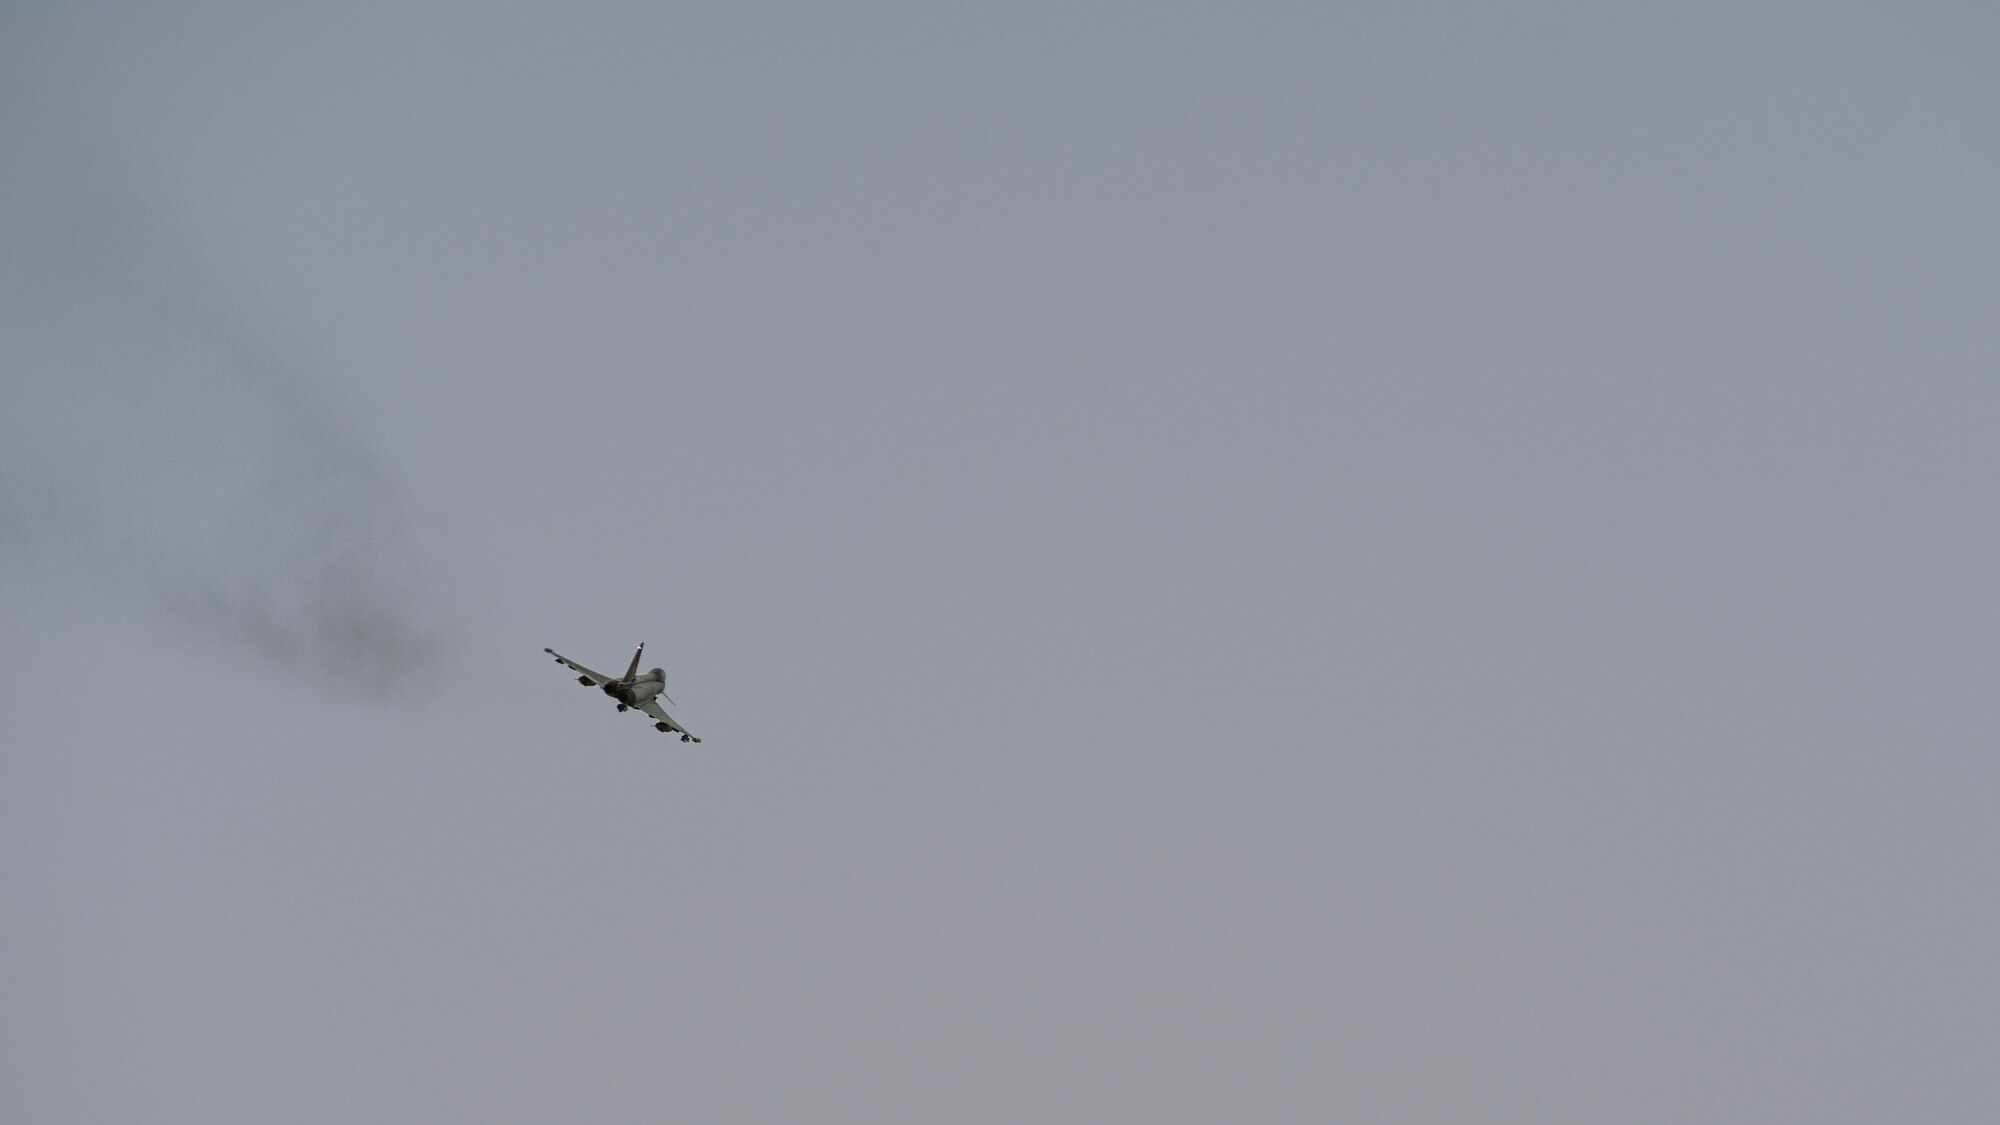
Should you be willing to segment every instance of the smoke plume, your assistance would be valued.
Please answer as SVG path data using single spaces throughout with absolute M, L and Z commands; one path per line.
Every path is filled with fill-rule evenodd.
M 0 416 L 0 566 L 30 584 L 80 582 L 162 615 L 170 623 L 339 692 L 377 697 L 423 674 L 434 657 L 435 624 L 404 497 L 383 462 L 327 395 L 327 377 L 288 359 L 243 305 L 233 305 L 157 224 L 88 191 L 33 189 L 15 182 L 0 197 L 0 353 L 10 401 Z

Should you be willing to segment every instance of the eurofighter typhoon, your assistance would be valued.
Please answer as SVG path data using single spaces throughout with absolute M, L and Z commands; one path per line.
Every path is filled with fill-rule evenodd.
M 581 665 L 546 647 L 544 651 L 561 664 L 578 673 L 578 683 L 587 687 L 597 687 L 616 701 L 619 712 L 635 709 L 653 718 L 656 729 L 662 733 L 679 732 L 682 742 L 697 743 L 702 741 L 677 723 L 657 702 L 661 697 L 673 702 L 664 692 L 664 670 L 656 667 L 640 675 L 639 665 L 645 646 L 640 643 L 624 676 L 616 678 L 609 677 Z

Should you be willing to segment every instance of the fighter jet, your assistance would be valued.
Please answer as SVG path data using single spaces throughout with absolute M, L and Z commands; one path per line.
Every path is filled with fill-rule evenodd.
M 578 683 L 587 687 L 599 687 L 616 701 L 619 713 L 634 708 L 656 719 L 655 728 L 661 732 L 678 732 L 683 742 L 698 743 L 702 741 L 679 725 L 656 701 L 660 698 L 672 699 L 664 694 L 664 670 L 656 667 L 643 674 L 639 674 L 639 663 L 645 647 L 642 642 L 635 653 L 625 675 L 614 680 L 568 659 L 550 648 L 544 650 L 559 663 L 579 673 Z

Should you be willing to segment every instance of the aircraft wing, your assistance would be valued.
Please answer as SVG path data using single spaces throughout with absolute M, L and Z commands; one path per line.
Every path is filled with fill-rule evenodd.
M 553 656 L 556 661 L 588 678 L 596 686 L 601 686 L 606 683 L 611 682 L 611 678 L 581 665 L 557 653 L 553 649 L 545 647 L 545 652 Z
M 680 733 L 686 739 L 698 743 L 700 740 L 678 724 L 659 704 L 657 698 L 638 705 L 634 708 L 641 711 L 652 717 L 672 731 Z

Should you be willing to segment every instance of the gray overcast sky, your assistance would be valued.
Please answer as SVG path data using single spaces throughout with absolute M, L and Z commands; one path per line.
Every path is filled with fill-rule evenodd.
M 12 4 L 0 18 L 0 622 L 0 1116 L 20 1122 L 1095 1121 L 1879 1122 L 2000 1120 L 1999 701 L 2000 451 L 2000 15 L 1979 3 L 540 5 Z M 541 647 L 614 671 L 644 639 L 702 746 L 683 746 L 578 689 Z

